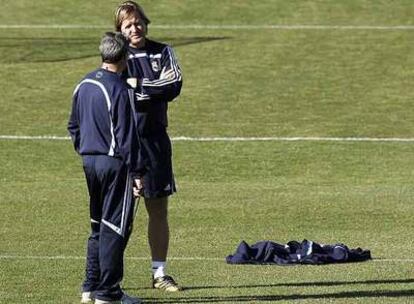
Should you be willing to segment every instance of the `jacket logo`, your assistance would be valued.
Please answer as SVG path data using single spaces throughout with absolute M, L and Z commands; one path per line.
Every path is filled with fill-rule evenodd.
M 159 72 L 161 69 L 161 63 L 159 59 L 152 59 L 151 62 L 151 66 L 153 71 L 155 72 Z

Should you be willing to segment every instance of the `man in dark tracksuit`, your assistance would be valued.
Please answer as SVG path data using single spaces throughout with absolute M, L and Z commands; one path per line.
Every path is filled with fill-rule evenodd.
M 129 39 L 128 66 L 126 73 L 129 83 L 135 87 L 136 99 L 136 112 L 135 112 L 140 143 L 146 172 L 143 178 L 145 204 L 149 218 L 148 223 L 148 238 L 151 252 L 152 264 L 152 284 L 153 288 L 170 292 L 175 292 L 182 289 L 171 276 L 167 275 L 166 269 L 169 244 L 168 197 L 176 191 L 172 165 L 172 155 L 171 142 L 167 132 L 168 121 L 167 116 L 169 102 L 173 101 L 180 93 L 182 85 L 182 74 L 173 50 L 169 45 L 154 41 L 146 38 L 147 32 L 147 27 L 150 22 L 140 5 L 133 1 L 126 1 L 118 6 L 115 15 L 115 29 L 120 31 Z
M 142 171 L 137 164 L 139 151 L 136 127 L 134 122 L 130 104 L 127 84 L 121 79 L 120 74 L 126 66 L 127 41 L 118 33 L 106 33 L 102 39 L 100 49 L 103 63 L 101 68 L 90 73 L 79 83 L 74 92 L 72 110 L 68 126 L 76 151 L 82 156 L 84 169 L 90 198 L 90 212 L 92 232 L 88 240 L 86 271 L 86 277 L 84 282 L 81 303 L 91 303 L 95 300 L 95 304 L 114 303 L 142 303 L 139 299 L 130 297 L 123 293 L 120 285 L 123 275 L 123 256 L 130 232 L 133 219 L 134 200 L 133 195 L 133 185 L 139 188 Z

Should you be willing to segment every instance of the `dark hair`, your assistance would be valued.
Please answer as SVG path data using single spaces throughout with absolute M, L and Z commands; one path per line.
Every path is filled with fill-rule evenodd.
M 128 43 L 125 37 L 121 33 L 117 32 L 106 32 L 103 36 L 100 44 L 99 49 L 103 62 L 108 63 L 117 63 L 126 57 L 128 49 Z

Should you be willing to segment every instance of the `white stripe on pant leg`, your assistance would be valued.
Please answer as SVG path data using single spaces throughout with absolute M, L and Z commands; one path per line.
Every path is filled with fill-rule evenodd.
M 127 219 L 126 212 L 129 206 L 127 206 L 128 204 L 128 200 L 130 197 L 129 193 L 128 193 L 130 189 L 129 185 L 130 181 L 129 173 L 127 170 L 127 175 L 126 184 L 124 188 L 123 198 L 122 205 L 121 219 L 120 223 L 120 227 L 118 227 L 114 224 L 109 222 L 109 221 L 102 219 L 102 223 L 106 225 L 113 230 L 118 234 L 123 237 L 125 237 L 126 228 L 125 221 Z
M 120 228 L 109 222 L 104 219 L 102 219 L 102 223 L 104 224 L 114 231 L 118 234 L 122 236 L 122 232 Z
M 131 185 L 131 179 L 130 174 L 128 169 L 127 172 L 127 176 L 125 188 L 124 193 L 123 206 L 121 220 L 121 228 L 122 236 L 125 237 L 127 228 L 128 215 L 130 211 L 131 207 L 130 203 L 131 201 L 131 196 L 132 192 Z

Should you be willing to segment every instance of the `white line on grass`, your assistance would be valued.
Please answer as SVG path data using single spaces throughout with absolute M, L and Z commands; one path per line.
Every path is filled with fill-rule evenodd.
M 38 136 L 31 136 L 21 135 L 23 136 L 17 135 L 0 135 L 0 139 L 5 140 L 68 140 L 71 138 L 67 136 L 56 136 L 52 135 Z
M 83 260 L 86 258 L 83 256 L 65 256 L 61 255 L 55 256 L 31 256 L 9 255 L 0 255 L 0 260 L 13 260 L 11 259 L 20 260 Z M 215 257 L 170 257 L 167 259 L 174 261 L 225 261 L 225 258 Z M 375 258 L 370 261 L 375 262 L 388 262 L 395 263 L 393 262 L 406 263 L 414 263 L 414 259 L 389 259 Z M 126 257 L 127 260 L 150 260 L 150 257 Z
M 151 26 L 159 29 L 200 29 L 221 30 L 225 29 L 232 30 L 254 30 L 263 29 L 286 30 L 414 30 L 414 25 L 397 25 L 393 26 L 373 25 L 372 26 L 368 25 L 304 25 L 302 24 L 290 25 L 277 24 L 261 25 L 199 25 L 193 24 L 195 25 L 165 25 Z
M 189 29 L 228 30 L 258 30 L 262 29 L 279 30 L 414 30 L 414 25 L 314 25 L 296 24 L 292 25 L 276 24 L 253 25 L 227 24 L 194 24 L 172 25 L 152 25 L 151 28 L 158 29 L 184 30 Z M 102 25 L 67 24 L 0 24 L 0 29 L 108 29 L 112 26 Z
M 296 137 L 195 137 L 179 136 L 170 138 L 174 141 L 181 141 L 204 142 L 213 142 L 217 141 L 228 142 L 255 141 L 317 141 L 321 142 L 325 141 L 342 142 L 414 142 L 414 138 L 386 138 L 364 137 L 304 137 L 300 136 Z M 7 135 L 0 135 L 0 140 L 46 140 L 55 141 L 66 140 L 70 140 L 70 137 L 64 136 L 55 136 L 51 135 L 39 136 L 29 136 Z
M 0 260 L 16 259 L 17 260 L 73 260 L 83 260 L 86 258 L 82 256 L 64 256 L 60 255 L 56 256 L 30 256 L 8 255 L 0 255 Z M 170 260 L 185 261 L 215 261 L 224 260 L 224 258 L 218 258 L 198 257 L 171 257 L 167 258 Z M 150 260 L 150 257 L 126 257 L 127 260 Z
M 381 138 L 359 137 L 185 137 L 182 136 L 178 137 L 173 137 L 172 140 L 179 141 L 336 141 L 340 142 L 347 141 L 354 141 L 361 142 L 365 141 L 384 142 L 414 142 L 414 138 Z

